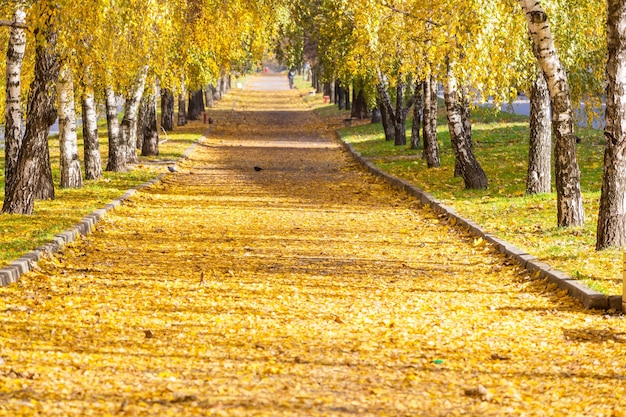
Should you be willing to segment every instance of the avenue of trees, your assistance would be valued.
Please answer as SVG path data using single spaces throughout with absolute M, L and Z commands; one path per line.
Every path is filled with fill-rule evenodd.
M 59 187 L 81 187 L 84 179 L 98 179 L 104 170 L 121 172 L 137 161 L 138 152 L 144 155 L 158 154 L 159 134 L 157 127 L 156 93 L 162 94 L 162 130 L 170 130 L 200 116 L 205 106 L 220 98 L 230 86 L 230 74 L 244 71 L 261 60 L 275 29 L 271 1 L 169 0 L 17 0 L 0 4 L 0 50 L 5 52 L 6 77 L 3 81 L 5 94 L 0 106 L 5 116 L 5 188 L 2 213 L 31 214 L 37 199 L 53 199 L 55 188 L 51 172 L 48 139 L 49 128 L 55 121 L 59 121 L 60 169 Z M 98 106 L 106 109 L 109 157 L 101 162 L 97 126 Z M 84 155 L 79 155 L 77 140 L 77 117 L 81 117 L 84 142 Z M 123 101 L 123 116 L 119 122 L 117 108 Z M 174 103 L 178 103 L 178 119 L 174 120 Z
M 626 137 L 621 128 L 625 121 L 624 72 L 625 2 L 609 0 L 444 0 L 359 0 L 342 2 L 294 0 L 290 4 L 289 11 L 294 23 L 284 29 L 290 40 L 281 42 L 279 49 L 286 61 L 296 65 L 306 62 L 312 69 L 314 86 L 334 98 L 337 88 L 353 90 L 352 117 L 362 117 L 359 100 L 381 117 L 386 138 L 398 145 L 406 145 L 405 121 L 412 105 L 414 119 L 410 142 L 412 148 L 420 147 L 429 168 L 439 166 L 436 132 L 436 87 L 442 86 L 449 131 L 456 162 L 453 175 L 462 177 L 466 188 L 487 188 L 488 180 L 472 149 L 470 111 L 472 101 L 491 98 L 497 103 L 509 102 L 523 92 L 531 98 L 531 107 L 527 186 L 527 194 L 550 192 L 553 178 L 557 197 L 557 222 L 560 227 L 581 226 L 585 220 L 576 151 L 575 114 L 584 101 L 589 121 L 604 99 L 607 105 L 605 134 L 606 140 L 605 167 L 597 230 L 597 250 L 612 246 L 626 246 Z
M 436 123 L 438 90 L 441 85 L 456 164 L 453 175 L 462 177 L 466 188 L 487 188 L 490 183 L 472 149 L 471 102 L 489 97 L 498 102 L 508 102 L 523 92 L 531 97 L 531 109 L 527 185 L 527 194 L 551 192 L 552 177 L 556 185 L 558 226 L 580 226 L 584 221 L 575 135 L 575 110 L 583 100 L 587 109 L 597 108 L 603 99 L 606 103 L 606 148 L 596 247 L 626 246 L 626 121 L 625 73 L 626 0 L 233 0 L 20 0 L 0 3 L 0 45 L 6 45 L 6 94 L 1 101 L 5 115 L 6 159 L 3 213 L 32 214 L 35 200 L 54 198 L 47 137 L 49 126 L 58 118 L 60 130 L 61 170 L 60 187 L 82 187 L 82 179 L 98 179 L 102 174 L 96 120 L 98 104 L 106 108 L 109 152 L 105 170 L 123 171 L 136 160 L 138 151 L 145 155 L 159 153 L 155 93 L 161 92 L 161 129 L 168 130 L 198 116 L 228 89 L 231 74 L 254 69 L 270 47 L 288 68 L 310 68 L 312 85 L 343 108 L 350 109 L 353 117 L 381 117 L 386 139 L 398 145 L 420 148 L 428 167 L 440 166 Z M 78 155 L 75 118 L 82 117 L 84 155 Z M 124 97 L 123 121 L 118 123 L 117 97 Z M 406 132 L 408 114 L 413 114 L 413 128 Z

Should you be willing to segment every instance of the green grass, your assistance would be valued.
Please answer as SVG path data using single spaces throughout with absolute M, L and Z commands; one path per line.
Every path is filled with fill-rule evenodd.
M 340 130 L 343 140 L 353 144 L 356 150 L 385 171 L 414 183 L 446 204 L 454 207 L 460 215 L 475 221 L 487 231 L 497 235 L 553 266 L 583 281 L 592 288 L 610 295 L 622 294 L 622 252 L 615 248 L 597 253 L 594 248 L 599 195 L 601 190 L 604 143 L 602 131 L 579 127 L 576 134 L 583 139 L 577 146 L 586 219 L 582 228 L 558 228 L 556 224 L 556 193 L 530 196 L 525 195 L 529 129 L 527 117 L 478 108 L 473 110 L 473 137 L 475 154 L 489 178 L 489 188 L 485 190 L 465 190 L 462 179 L 453 177 L 454 159 L 444 112 L 440 111 L 438 122 L 438 136 L 442 164 L 440 168 L 428 169 L 421 155 L 421 150 L 412 150 L 407 146 L 396 147 L 392 142 L 385 142 L 381 124 L 365 124 Z M 411 122 L 407 122 L 407 131 L 409 135 Z
M 36 201 L 34 215 L 16 215 L 0 214 L 0 268 L 25 253 L 50 241 L 54 235 L 70 228 L 96 209 L 104 207 L 110 201 L 121 196 L 126 190 L 133 188 L 155 177 L 161 172 L 165 172 L 165 164 L 180 158 L 186 149 L 203 134 L 207 127 L 198 122 L 191 122 L 187 126 L 177 127 L 175 131 L 167 134 L 168 140 L 160 146 L 160 155 L 156 157 L 139 157 L 139 163 L 131 168 L 128 172 L 120 173 L 105 172 L 102 179 L 84 182 L 84 187 L 79 189 L 55 189 L 55 201 Z M 58 185 L 59 175 L 59 167 L 58 138 L 54 136 L 49 139 L 54 182 Z M 100 123 L 100 140 L 102 161 L 105 167 L 108 152 L 106 130 Z M 4 199 L 4 175 L 0 175 L 0 196 Z M 4 174 L 4 152 L 0 152 L 0 170 Z M 83 154 L 82 137 L 79 132 L 79 155 Z

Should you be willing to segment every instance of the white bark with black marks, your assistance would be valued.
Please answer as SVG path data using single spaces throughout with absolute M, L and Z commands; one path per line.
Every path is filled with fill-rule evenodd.
M 204 91 L 205 95 L 205 103 L 207 108 L 212 108 L 214 105 L 214 88 L 213 84 L 209 84 L 205 87 Z
M 137 121 L 139 105 L 144 92 L 148 71 L 148 66 L 144 65 L 139 71 L 136 78 L 129 95 L 126 99 L 124 116 L 121 124 L 122 140 L 126 147 L 126 162 L 132 164 L 137 163 Z
M 213 88 L 213 95 L 214 101 L 218 101 L 222 99 L 222 92 L 220 87 L 221 83 L 219 78 L 216 82 L 216 84 Z
M 610 247 L 626 247 L 626 6 L 624 0 L 607 0 L 607 35 L 608 57 L 606 69 L 607 81 L 605 137 L 604 172 L 597 227 L 596 249 L 600 250 Z
M 126 161 L 127 161 L 126 155 L 127 145 L 123 142 L 119 124 L 118 116 L 116 95 L 112 86 L 107 86 L 105 92 L 105 100 L 108 134 L 108 141 L 109 145 L 108 156 L 107 171 L 118 172 L 123 172 L 127 171 Z
M 406 104 L 404 103 L 404 99 L 406 87 L 406 83 L 399 80 L 396 86 L 396 104 L 393 113 L 394 129 L 395 133 L 394 144 L 396 146 L 406 146 L 406 119 L 414 99 L 413 94 Z
M 551 132 L 550 109 L 550 98 L 546 82 L 544 77 L 542 71 L 538 71 L 537 76 L 533 84 L 530 97 L 530 106 L 529 129 L 530 130 L 528 164 L 526 187 L 526 194 L 534 194 L 547 193 L 551 192 Z
M 380 112 L 381 120 L 382 123 L 386 141 L 393 141 L 395 138 L 395 123 L 393 119 L 393 109 L 390 102 L 386 88 L 383 84 L 379 84 L 377 88 L 378 93 L 377 102 L 377 106 Z
M 76 118 L 73 77 L 70 69 L 67 65 L 63 65 L 60 71 L 57 86 L 59 129 L 60 159 L 60 187 L 65 188 L 82 188 L 82 176 L 80 162 L 78 154 L 78 145 L 76 127 Z
M 141 156 L 155 156 L 159 154 L 159 138 L 157 124 L 156 102 L 156 98 L 155 94 L 146 94 L 142 100 L 140 110 L 140 117 L 138 134 L 141 138 L 142 148 Z
M 82 98 L 82 126 L 84 145 L 84 154 L 85 176 L 86 180 L 95 180 L 103 176 L 98 134 L 97 117 L 97 112 L 94 93 L 90 87 L 84 87 L 85 91 Z
M 16 167 L 11 187 L 5 189 L 5 196 L 2 211 L 6 213 L 19 214 L 32 214 L 34 209 L 34 200 L 39 199 L 54 199 L 54 187 L 51 170 L 48 143 L 49 128 L 57 119 L 55 86 L 58 78 L 59 67 L 56 55 L 57 32 L 52 25 L 47 25 L 44 29 L 46 34 L 45 41 L 36 46 L 34 78 L 31 84 L 27 108 L 27 119 L 24 137 L 20 148 Z
M 423 123 L 423 141 L 424 143 L 423 156 L 426 161 L 429 168 L 440 167 L 440 157 L 437 133 L 437 114 L 438 104 L 437 89 L 438 87 L 436 78 L 431 76 L 424 84 L 424 100 Z
M 26 35 L 25 30 L 18 26 L 11 28 L 6 57 L 6 86 L 5 109 L 5 187 L 11 190 L 16 170 L 19 152 L 22 142 L 22 120 L 21 97 L 21 69 L 26 46 Z M 14 15 L 14 21 L 17 25 L 21 25 L 25 24 L 26 12 L 19 6 Z
M 425 82 L 418 82 L 415 86 L 413 112 L 413 117 L 411 135 L 411 149 L 419 149 L 421 141 L 421 137 L 420 133 L 424 108 L 424 88 Z
M 552 116 L 552 127 L 554 138 L 554 151 L 556 190 L 557 194 L 557 221 L 559 227 L 578 226 L 582 225 L 584 221 L 584 214 L 580 184 L 580 171 L 577 163 L 573 115 L 569 85 L 566 72 L 559 58 L 554 42 L 546 14 L 537 0 L 518 0 L 525 15 L 533 47 L 533 52 L 545 77 L 550 95 Z
M 471 142 L 471 130 L 467 131 L 469 125 L 467 105 L 466 100 L 462 97 L 453 68 L 453 63 L 449 61 L 446 81 L 444 84 L 444 94 L 446 105 L 448 123 L 451 139 L 452 146 L 455 154 L 456 165 L 467 189 L 484 189 L 488 187 L 488 181 L 485 173 L 476 158 L 473 152 Z

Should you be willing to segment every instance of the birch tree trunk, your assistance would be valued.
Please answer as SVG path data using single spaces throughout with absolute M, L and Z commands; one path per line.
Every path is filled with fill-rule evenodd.
M 126 147 L 126 162 L 133 164 L 138 162 L 137 155 L 137 117 L 139 105 L 144 92 L 148 69 L 148 65 L 142 67 L 137 75 L 135 82 L 131 90 L 130 94 L 126 99 L 124 116 L 121 124 L 122 140 Z
M 221 100 L 222 96 L 220 85 L 221 82 L 219 78 L 216 82 L 216 84 L 213 88 L 213 95 L 214 101 L 218 101 Z
M 406 119 L 410 105 L 405 108 L 404 103 L 405 83 L 399 80 L 396 87 L 396 104 L 392 119 L 394 123 L 394 146 L 406 146 Z
M 461 95 L 453 69 L 453 63 L 449 62 L 446 82 L 444 85 L 444 93 L 446 105 L 448 122 L 452 145 L 455 155 L 456 163 L 461 177 L 463 178 L 466 189 L 483 189 L 488 187 L 488 183 L 486 175 L 482 168 L 476 159 L 471 146 L 471 131 L 468 131 L 467 111 L 464 105 L 464 98 L 459 96 Z
M 222 75 L 220 79 L 219 85 L 220 93 L 220 100 L 228 91 L 228 80 L 226 76 Z
M 206 107 L 211 109 L 214 105 L 214 88 L 213 84 L 208 84 L 205 89 L 205 97 Z
M 55 200 L 55 192 L 53 178 L 51 168 L 51 164 L 48 139 L 50 127 L 55 123 L 56 118 L 49 123 L 45 129 L 45 141 L 42 139 L 41 153 L 39 157 L 40 173 L 38 183 L 35 188 L 35 199 L 40 200 Z M 26 129 L 26 134 L 28 134 L 28 126 Z M 55 113 L 56 115 L 56 108 Z
M 26 34 L 24 29 L 15 26 L 11 28 L 10 35 L 6 57 L 6 86 L 5 109 L 5 190 L 12 190 L 17 166 L 19 151 L 22 144 L 22 121 L 21 98 L 21 69 L 26 46 Z M 26 12 L 19 6 L 14 15 L 14 22 L 17 24 L 25 24 Z
M 111 86 L 107 86 L 105 91 L 107 123 L 108 131 L 108 142 L 109 146 L 108 155 L 108 162 L 106 167 L 106 171 L 121 172 L 125 172 L 127 169 L 126 160 L 127 162 L 126 153 L 127 147 L 122 138 L 118 119 L 117 102 L 115 92 Z
M 20 149 L 11 189 L 5 189 L 5 197 L 2 212 L 16 214 L 32 214 L 34 209 L 34 199 L 54 199 L 54 186 L 51 173 L 48 143 L 48 135 L 50 126 L 55 122 L 57 115 L 55 106 L 56 96 L 56 91 L 49 87 L 56 85 L 59 69 L 58 62 L 56 58 L 56 48 L 57 34 L 53 26 L 47 26 L 46 31 L 46 41 L 37 45 L 35 51 L 35 63 L 34 78 L 31 84 L 27 108 L 27 121 L 25 133 Z
M 351 110 L 351 117 L 362 119 L 367 118 L 367 103 L 365 98 L 364 89 L 364 82 L 361 80 L 359 80 L 358 85 L 353 85 L 353 91 L 354 95 L 353 104 Z
M 183 126 L 187 124 L 187 118 L 186 99 L 187 93 L 185 89 L 183 87 L 183 91 L 179 94 L 178 99 L 178 112 L 177 125 L 179 126 Z
M 424 145 L 423 156 L 426 161 L 429 168 L 440 167 L 440 158 L 437 131 L 437 109 L 438 105 L 437 88 L 437 82 L 435 78 L 431 76 L 424 84 L 423 137 Z
M 159 138 L 157 125 L 156 102 L 156 96 L 153 94 L 148 94 L 142 99 L 140 112 L 141 116 L 139 134 L 142 138 L 142 156 L 155 156 L 159 154 Z
M 413 117 L 411 135 L 411 149 L 418 149 L 421 141 L 420 132 L 422 122 L 422 118 L 424 109 L 424 82 L 420 82 L 415 85 L 413 113 Z
M 546 82 L 542 72 L 539 70 L 531 91 L 529 128 L 530 132 L 529 145 L 528 167 L 526 187 L 526 194 L 532 194 L 547 193 L 551 192 L 551 145 L 550 100 Z
M 607 0 L 607 35 L 608 57 L 606 68 L 607 82 L 606 112 L 605 116 L 606 120 L 604 133 L 605 139 L 604 169 L 597 228 L 596 249 L 601 250 L 612 246 L 619 247 L 626 247 L 626 70 L 626 6 L 624 0 Z
M 161 95 L 161 126 L 164 130 L 169 132 L 174 130 L 174 96 L 171 90 L 167 89 L 163 89 Z
M 84 87 L 84 91 L 81 102 L 82 104 L 82 126 L 84 145 L 85 178 L 88 180 L 94 180 L 102 177 L 102 163 L 100 153 L 100 147 L 98 135 L 97 114 L 95 99 L 92 87 Z
M 31 113 L 27 112 L 27 121 L 25 135 L 22 147 L 31 140 L 31 136 L 35 137 L 36 154 L 35 158 L 39 166 L 39 173 L 35 187 L 35 200 L 51 200 L 55 199 L 55 193 L 51 167 L 48 137 L 50 128 L 55 122 L 57 118 L 56 99 L 56 89 L 49 87 L 56 84 L 59 72 L 59 66 L 56 55 L 56 49 L 58 34 L 55 28 L 49 26 L 45 29 L 46 33 L 46 45 L 40 47 L 41 59 L 36 63 L 35 76 L 42 82 L 36 88 L 42 90 L 39 104 L 33 102 L 33 107 L 42 106 L 46 116 L 37 121 L 30 123 Z M 20 152 L 20 159 L 26 155 L 30 155 L 30 151 L 23 152 L 24 148 Z M 22 168 L 18 165 L 18 171 L 22 172 Z M 29 100 L 33 99 L 32 91 Z M 37 63 L 41 64 L 37 70 Z M 19 180 L 16 186 L 20 187 Z M 31 157 L 26 156 L 27 160 Z M 31 83 L 31 91 L 33 86 Z
M 378 107 L 380 111 L 381 120 L 383 127 L 386 141 L 391 141 L 395 139 L 395 124 L 393 120 L 393 110 L 389 101 L 385 86 L 379 84 L 378 89 Z
M 190 120 L 198 120 L 201 114 L 205 111 L 204 102 L 204 94 L 202 89 L 190 93 L 188 103 L 188 112 L 187 118 Z
M 82 176 L 78 152 L 78 145 L 76 129 L 76 116 L 74 94 L 74 85 L 71 70 L 64 64 L 59 73 L 59 77 L 57 85 L 58 92 L 59 126 L 60 160 L 60 187 L 65 188 L 82 188 Z
M 552 115 L 552 127 L 554 138 L 554 151 L 557 200 L 557 221 L 559 227 L 578 226 L 582 225 L 584 221 L 584 214 L 580 184 L 580 172 L 577 161 L 576 153 L 573 116 L 569 85 L 565 69 L 561 63 L 556 50 L 546 14 L 537 0 L 518 0 L 525 14 L 533 47 L 533 52 L 536 57 L 545 77 L 550 95 Z

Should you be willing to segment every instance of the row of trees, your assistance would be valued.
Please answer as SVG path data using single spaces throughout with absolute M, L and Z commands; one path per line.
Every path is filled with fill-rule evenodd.
M 227 90 L 231 73 L 243 71 L 261 58 L 275 30 L 272 1 L 170 0 L 18 0 L 0 3 L 0 49 L 6 46 L 6 94 L 0 102 L 5 114 L 5 191 L 2 212 L 28 215 L 33 212 L 35 200 L 55 198 L 48 145 L 49 128 L 57 119 L 59 123 L 60 163 L 60 187 L 82 187 L 83 177 L 77 143 L 76 124 L 77 112 L 82 118 L 84 145 L 84 179 L 96 179 L 102 176 L 103 163 L 100 159 L 97 122 L 98 105 L 106 108 L 108 151 L 105 169 L 111 171 L 126 171 L 128 165 L 137 162 L 137 149 L 145 155 L 158 154 L 158 135 L 156 117 L 156 93 L 162 94 L 162 128 L 168 130 L 174 129 L 174 104 L 178 96 L 178 126 L 200 115 L 205 101 L 209 106 Z M 119 124 L 117 103 L 121 96 L 124 100 L 123 120 Z
M 173 128 L 173 106 L 178 96 L 179 124 L 185 124 L 189 101 L 191 118 L 204 98 L 208 103 L 223 92 L 232 71 L 244 71 L 260 59 L 270 43 L 278 40 L 277 55 L 289 66 L 311 65 L 314 83 L 327 83 L 331 97 L 336 94 L 347 106 L 347 91 L 353 90 L 352 106 L 355 116 L 363 116 L 367 109 L 379 109 L 387 138 L 402 146 L 406 143 L 405 121 L 412 106 L 414 118 L 423 121 L 422 139 L 418 128 L 413 128 L 411 143 L 415 148 L 422 142 L 429 168 L 440 164 L 436 131 L 436 85 L 443 83 L 449 130 L 456 159 L 455 174 L 462 177 L 467 188 L 486 188 L 489 182 L 472 150 L 470 102 L 478 97 L 491 97 L 502 103 L 522 92 L 530 93 L 532 102 L 527 193 L 550 192 L 550 150 L 553 146 L 559 227 L 582 225 L 584 218 L 575 143 L 572 104 L 584 100 L 590 110 L 604 96 L 607 102 L 605 171 L 599 212 L 597 248 L 626 245 L 626 162 L 623 157 L 626 135 L 621 126 L 626 114 L 622 82 L 624 0 L 397 0 L 124 0 L 19 0 L 0 3 L 0 45 L 7 45 L 5 113 L 6 154 L 4 212 L 31 214 L 36 198 L 54 198 L 47 137 L 49 126 L 58 117 L 60 124 L 61 168 L 60 187 L 81 187 L 82 174 L 76 143 L 76 107 L 83 118 L 85 178 L 98 178 L 101 174 L 95 117 L 96 103 L 104 104 L 107 110 L 109 149 L 106 170 L 121 171 L 136 160 L 137 145 L 146 153 L 159 151 L 154 120 L 156 91 L 162 91 L 163 128 Z M 116 103 L 118 95 L 125 98 L 124 119 L 118 127 Z M 148 121 L 137 137 L 139 119 Z
M 306 63 L 313 68 L 313 81 L 353 87 L 355 104 L 360 95 L 373 108 L 380 110 L 386 137 L 397 145 L 406 145 L 405 121 L 410 107 L 414 105 L 414 119 L 417 124 L 411 131 L 411 147 L 419 143 L 419 122 L 423 123 L 423 155 L 429 167 L 439 166 L 435 124 L 436 116 L 434 94 L 437 82 L 443 84 L 448 125 L 456 161 L 455 174 L 463 178 L 466 188 L 487 188 L 488 180 L 472 150 L 470 102 L 491 96 L 496 102 L 507 102 L 523 92 L 531 97 L 531 106 L 527 194 L 551 192 L 551 148 L 553 153 L 557 201 L 557 222 L 560 227 L 581 226 L 584 220 L 579 168 L 577 160 L 574 111 L 577 103 L 585 102 L 589 121 L 604 97 L 607 105 L 605 134 L 606 140 L 605 167 L 597 231 L 597 249 L 626 245 L 626 132 L 622 127 L 626 118 L 626 103 L 623 67 L 626 63 L 624 52 L 626 8 L 624 0 L 436 0 L 356 0 L 349 2 L 295 0 L 289 3 L 290 19 L 281 29 L 286 38 L 279 46 L 280 55 L 291 65 Z

